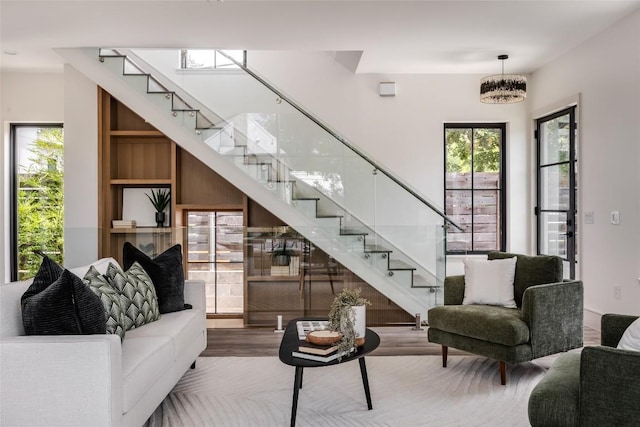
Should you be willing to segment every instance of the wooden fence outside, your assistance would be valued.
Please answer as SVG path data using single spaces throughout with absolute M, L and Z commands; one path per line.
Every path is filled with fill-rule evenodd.
M 463 228 L 464 232 L 451 227 L 447 230 L 447 250 L 452 252 L 465 251 L 486 251 L 499 249 L 499 243 L 500 231 L 498 225 L 500 221 L 499 190 L 499 173 L 474 173 L 473 192 L 470 172 L 462 174 L 447 174 L 445 203 L 447 215 L 454 221 Z

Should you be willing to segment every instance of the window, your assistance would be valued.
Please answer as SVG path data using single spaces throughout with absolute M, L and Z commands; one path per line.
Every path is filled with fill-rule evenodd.
M 184 49 L 180 51 L 180 69 L 206 70 L 227 69 L 239 69 L 237 65 L 219 52 L 222 52 L 244 66 L 246 66 L 246 51 L 242 50 L 225 50 L 221 51 L 215 50 L 202 50 Z
M 11 125 L 11 280 L 23 280 L 34 276 L 40 265 L 42 258 L 33 251 L 42 251 L 61 265 L 63 261 L 63 134 L 62 125 L 16 125 Z
M 506 124 L 502 123 L 480 124 L 445 124 L 444 130 L 445 158 L 445 214 L 463 229 L 463 232 L 450 225 L 447 230 L 447 252 L 451 254 L 458 253 L 484 253 L 494 250 L 505 250 L 506 242 L 506 223 L 505 184 L 504 171 Z

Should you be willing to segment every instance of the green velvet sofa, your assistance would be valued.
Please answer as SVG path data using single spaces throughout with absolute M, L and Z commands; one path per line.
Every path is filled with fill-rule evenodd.
M 531 256 L 500 252 L 490 252 L 487 259 L 502 259 L 517 256 L 514 283 L 514 298 L 517 308 L 473 304 L 462 305 L 465 287 L 464 276 L 449 276 L 444 279 L 444 305 L 428 310 L 428 340 L 442 345 L 443 367 L 446 367 L 448 346 L 499 361 L 501 385 L 506 385 L 506 363 L 516 364 L 583 346 L 583 285 L 581 281 L 562 281 L 562 259 L 555 256 Z
M 570 426 L 640 426 L 640 352 L 615 349 L 626 328 L 639 316 L 607 314 L 601 318 L 601 346 L 585 347 L 581 353 L 569 353 L 559 356 L 545 376 L 536 386 L 530 396 L 528 407 L 529 421 L 533 427 Z

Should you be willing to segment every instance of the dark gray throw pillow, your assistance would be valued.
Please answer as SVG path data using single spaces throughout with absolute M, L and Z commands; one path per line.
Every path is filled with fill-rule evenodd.
M 184 277 L 181 245 L 178 243 L 152 259 L 142 252 L 129 242 L 125 242 L 123 249 L 123 259 L 124 269 L 127 270 L 137 261 L 147 273 L 151 279 L 154 285 L 158 299 L 159 309 L 161 314 L 185 310 L 184 291 Z
M 122 299 L 117 289 L 109 283 L 108 279 L 104 275 L 99 273 L 97 269 L 92 265 L 83 278 L 83 282 L 100 298 L 104 308 L 106 323 L 106 332 L 110 334 L 117 334 L 124 341 L 127 322 L 125 312 L 122 306 Z
M 67 335 L 90 334 L 106 334 L 106 324 L 103 305 L 99 297 L 86 286 L 81 279 L 69 271 L 59 266 L 49 258 L 45 256 L 40 267 L 31 285 L 21 298 L 23 322 L 26 335 Z

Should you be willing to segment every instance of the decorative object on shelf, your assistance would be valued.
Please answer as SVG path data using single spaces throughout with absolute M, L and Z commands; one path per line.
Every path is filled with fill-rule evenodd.
M 278 237 L 278 241 L 274 244 L 271 256 L 271 261 L 272 269 L 271 275 L 291 275 L 291 270 L 290 266 L 292 258 L 295 254 L 295 251 L 288 246 L 287 238 L 294 238 L 291 233 L 286 232 L 279 235 Z
M 482 103 L 495 104 L 504 104 L 522 102 L 526 97 L 526 76 L 515 74 L 504 74 L 504 60 L 508 59 L 508 55 L 504 54 L 497 57 L 502 63 L 502 74 L 486 76 L 481 79 L 480 94 L 480 100 Z
M 114 219 L 113 221 L 112 219 L 112 227 L 115 228 L 136 228 L 136 221 L 134 220 L 118 220 Z
M 160 188 L 156 190 L 151 189 L 151 195 L 144 193 L 151 202 L 156 211 L 155 215 L 155 219 L 158 228 L 164 227 L 165 217 L 165 210 L 169 203 L 171 198 L 169 189 Z
M 328 317 L 329 317 L 329 329 L 333 331 L 338 331 L 342 333 L 342 338 L 339 344 L 338 353 L 347 352 L 356 347 L 363 345 L 365 341 L 366 325 L 366 305 L 371 305 L 370 301 L 365 298 L 360 296 L 361 288 L 355 289 L 343 289 L 333 300 Z

